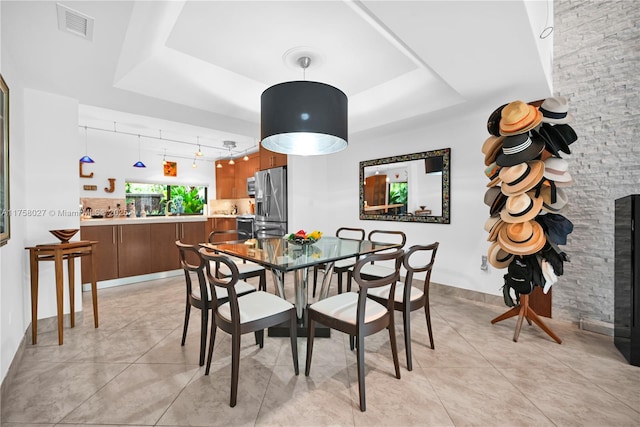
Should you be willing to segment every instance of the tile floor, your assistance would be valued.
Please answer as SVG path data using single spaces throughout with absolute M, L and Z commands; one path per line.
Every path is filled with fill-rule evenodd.
M 65 344 L 58 347 L 56 330 L 40 332 L 37 346 L 27 345 L 0 407 L 2 426 L 106 425 L 183 426 L 273 425 L 498 426 L 640 426 L 640 368 L 629 365 L 615 348 L 610 337 L 585 332 L 563 322 L 546 320 L 564 342 L 559 346 L 535 326 L 524 325 L 518 343 L 512 341 L 516 318 L 491 325 L 490 320 L 507 309 L 432 292 L 432 313 L 436 350 L 430 350 L 423 313 L 413 314 L 414 371 L 406 371 L 401 326 L 397 326 L 402 380 L 394 378 L 387 333 L 382 332 L 366 339 L 366 372 L 367 412 L 359 411 L 355 352 L 350 352 L 347 337 L 335 331 L 329 339 L 316 339 L 310 377 L 304 376 L 306 338 L 299 338 L 300 376 L 294 376 L 288 338 L 266 338 L 263 350 L 256 347 L 252 333 L 243 337 L 238 405 L 233 409 L 228 406 L 230 382 L 230 340 L 224 332 L 218 332 L 211 375 L 207 377 L 198 365 L 198 314 L 193 312 L 187 345 L 180 347 L 184 311 L 183 276 L 99 290 L 100 327 L 94 330 L 89 295 L 85 294 L 83 320 L 73 329 L 65 328 Z

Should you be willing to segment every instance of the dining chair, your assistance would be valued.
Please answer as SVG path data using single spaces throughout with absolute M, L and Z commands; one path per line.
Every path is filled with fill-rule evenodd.
M 391 249 L 386 252 L 393 251 L 396 249 L 403 249 L 406 243 L 406 235 L 403 231 L 389 230 L 373 230 L 369 232 L 367 239 L 370 241 L 390 243 L 397 243 L 401 245 L 397 248 Z M 370 278 L 385 277 L 394 269 L 394 265 L 385 263 L 376 263 L 372 261 L 368 264 L 362 267 L 360 274 L 365 277 Z M 353 267 L 348 269 L 347 275 L 347 291 L 351 291 Z
M 206 274 L 209 284 L 209 288 L 214 298 L 213 316 L 205 375 L 209 375 L 217 327 L 231 335 L 232 341 L 232 366 L 230 407 L 236 406 L 239 374 L 240 347 L 241 335 L 251 332 L 260 333 L 260 347 L 264 342 L 264 328 L 272 327 L 288 321 L 290 328 L 290 340 L 295 374 L 299 375 L 297 345 L 297 319 L 295 306 L 284 299 L 263 291 L 258 291 L 242 295 L 236 293 L 236 285 L 239 281 L 239 273 L 237 264 L 224 255 L 207 252 L 206 248 L 202 248 L 199 253 L 206 262 Z M 225 265 L 231 273 L 225 277 L 218 277 L 212 270 L 212 265 Z M 216 297 L 220 289 L 226 289 L 228 296 L 228 300 L 222 304 Z
M 395 291 L 396 283 L 400 277 L 400 268 L 404 254 L 403 250 L 399 249 L 392 252 L 370 254 L 356 262 L 353 268 L 353 278 L 359 286 L 359 293 L 347 292 L 335 295 L 311 304 L 308 308 L 307 315 L 308 320 L 307 331 L 307 353 L 305 371 L 305 375 L 309 377 L 313 348 L 315 324 L 317 322 L 347 334 L 356 339 L 359 394 L 360 398 L 360 408 L 363 413 L 366 409 L 364 365 L 364 337 L 380 331 L 386 328 L 389 332 L 389 336 L 394 364 L 396 378 L 400 379 L 400 374 L 394 323 L 393 295 Z M 361 275 L 362 269 L 372 261 L 389 261 L 394 262 L 396 267 L 385 276 L 373 279 L 368 279 Z M 386 305 L 381 304 L 366 296 L 368 291 L 382 286 L 388 286 L 391 297 Z
M 191 306 L 201 310 L 200 347 L 200 352 L 199 365 L 203 366 L 204 362 L 207 334 L 209 312 L 212 307 L 211 293 L 209 292 L 204 272 L 205 266 L 205 262 L 200 255 L 198 245 L 191 245 L 176 241 L 175 243 L 179 251 L 180 263 L 185 275 L 186 291 L 186 300 L 185 317 L 181 345 L 184 347 L 187 333 L 190 316 Z M 257 291 L 255 288 L 244 281 L 239 281 L 236 285 L 236 291 L 239 295 Z M 223 302 L 227 300 L 228 296 L 225 288 L 221 288 L 216 295 Z M 197 286 L 191 281 L 194 274 L 197 278 Z
M 431 323 L 429 299 L 429 291 L 431 274 L 439 245 L 439 241 L 428 245 L 414 245 L 406 251 L 403 261 L 403 265 L 406 271 L 405 280 L 396 286 L 394 297 L 394 309 L 402 312 L 403 320 L 406 356 L 408 370 L 412 371 L 411 339 L 410 316 L 411 312 L 424 307 L 431 349 L 435 349 Z M 390 285 L 368 290 L 369 297 L 382 304 L 388 305 Z M 413 285 L 415 273 L 424 273 L 424 279 L 415 279 L 423 283 L 420 287 Z
M 343 273 L 347 272 L 354 265 L 358 258 L 355 257 L 346 259 L 335 261 L 333 272 L 338 274 L 338 293 L 342 293 L 343 277 Z M 362 241 L 365 237 L 365 230 L 361 228 L 341 227 L 336 230 L 336 237 L 347 239 L 358 240 Z M 320 264 L 315 266 L 314 265 L 313 290 L 312 294 L 315 298 L 317 285 L 318 270 L 326 270 L 327 264 Z
M 228 256 L 236 265 L 240 275 L 239 280 L 245 280 L 252 277 L 259 277 L 259 282 L 258 289 L 266 292 L 266 269 L 262 266 L 256 263 L 244 260 L 240 258 Z M 227 241 L 234 241 L 247 240 L 251 238 L 251 235 L 247 232 L 243 230 L 214 230 L 209 234 L 208 239 L 209 243 L 219 243 Z M 231 273 L 225 265 L 219 265 L 219 273 L 224 276 L 227 276 Z

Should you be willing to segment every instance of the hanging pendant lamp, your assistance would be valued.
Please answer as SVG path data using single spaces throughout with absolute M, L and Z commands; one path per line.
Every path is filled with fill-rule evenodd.
M 261 97 L 261 142 L 263 147 L 274 152 L 303 156 L 329 154 L 341 151 L 347 147 L 347 96 L 340 90 L 327 84 L 303 80 L 277 84 L 265 90 Z M 311 58 L 305 56 L 297 59 L 304 72 L 311 62 Z
M 82 163 L 94 163 L 94 160 L 88 156 L 88 150 L 87 131 L 87 126 L 84 126 L 85 132 L 85 155 L 82 157 L 81 157 L 79 161 Z
M 146 168 L 146 165 L 140 160 L 141 156 L 140 157 L 141 149 L 141 145 L 140 136 L 138 133 L 139 156 L 139 160 L 135 163 L 134 163 L 133 167 L 140 168 Z

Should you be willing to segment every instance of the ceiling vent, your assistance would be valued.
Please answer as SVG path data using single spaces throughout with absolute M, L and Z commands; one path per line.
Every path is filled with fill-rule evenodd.
M 60 31 L 65 31 L 92 41 L 94 23 L 94 19 L 86 15 L 58 3 L 57 8 L 58 27 Z

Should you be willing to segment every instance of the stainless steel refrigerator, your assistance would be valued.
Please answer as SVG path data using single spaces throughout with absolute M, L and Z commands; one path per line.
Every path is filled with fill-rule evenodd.
M 287 180 L 286 167 L 281 167 L 255 172 L 255 223 L 254 221 L 255 235 L 257 238 L 268 237 L 281 237 L 285 235 L 287 231 Z

